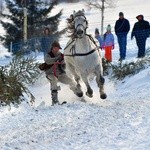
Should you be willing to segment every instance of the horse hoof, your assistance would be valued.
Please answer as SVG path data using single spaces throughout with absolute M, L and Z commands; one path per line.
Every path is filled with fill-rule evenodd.
M 93 94 L 88 94 L 90 93 L 86 92 L 86 95 L 91 98 L 93 97 Z
M 107 95 L 105 93 L 101 95 L 100 98 L 102 99 L 106 99 L 107 97 Z
M 81 93 L 77 93 L 75 94 L 79 97 L 82 97 L 83 96 L 83 92 L 79 92 Z

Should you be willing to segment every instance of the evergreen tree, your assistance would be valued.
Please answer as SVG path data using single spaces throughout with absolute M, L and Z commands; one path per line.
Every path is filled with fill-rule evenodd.
M 6 1 L 6 5 L 10 13 L 9 14 L 5 14 L 1 13 L 1 16 L 8 19 L 9 21 L 10 22 L 5 22 L 2 20 L 0 20 L 0 22 L 4 28 L 6 32 L 7 33 L 3 36 L 0 36 L 0 38 L 4 43 L 4 45 L 5 47 L 9 47 L 10 43 L 17 43 L 22 41 L 23 39 L 23 23 L 24 19 L 23 8 L 26 8 L 27 10 L 27 39 L 30 39 L 34 37 L 40 36 L 42 32 L 43 28 L 48 27 L 51 29 L 52 33 L 55 33 L 58 29 L 59 22 L 60 20 L 59 19 L 62 13 L 62 10 L 60 10 L 60 12 L 53 16 L 51 16 L 49 15 L 54 7 L 56 4 L 57 6 L 57 0 L 53 1 L 48 5 L 43 2 L 41 1 L 43 0 L 4 0 Z

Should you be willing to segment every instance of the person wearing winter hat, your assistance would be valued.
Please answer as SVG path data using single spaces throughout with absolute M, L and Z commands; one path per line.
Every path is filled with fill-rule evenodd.
M 124 16 L 123 12 L 120 12 L 119 15 L 119 19 L 116 21 L 115 26 L 115 33 L 117 36 L 119 46 L 120 56 L 119 61 L 121 61 L 125 59 L 126 57 L 126 51 L 127 39 L 127 35 L 130 29 L 130 24 L 128 20 L 124 18 Z
M 102 38 L 99 33 L 99 29 L 97 27 L 95 30 L 95 38 L 98 40 L 100 48 L 102 49 L 102 46 L 103 42 Z
M 135 18 L 137 18 L 138 22 L 135 23 L 131 34 L 131 38 L 132 40 L 135 35 L 136 42 L 138 47 L 138 53 L 137 57 L 140 58 L 145 56 L 145 52 L 146 42 L 147 39 L 150 35 L 150 26 L 149 22 L 144 20 L 144 16 L 143 15 L 139 15 Z
M 106 29 L 107 30 L 105 34 L 104 35 L 103 47 L 105 51 L 105 59 L 108 61 L 106 62 L 111 62 L 112 60 L 112 49 L 114 49 L 114 36 L 111 32 L 111 25 L 109 24 Z
M 67 75 L 65 71 L 64 55 L 60 52 L 60 49 L 62 49 L 59 43 L 60 42 L 54 41 L 51 46 L 51 50 L 45 57 L 45 63 L 42 63 L 39 67 L 43 72 L 44 70 L 47 78 L 50 82 L 52 102 L 52 105 L 59 104 L 60 104 L 58 98 L 58 90 L 60 90 L 59 86 L 57 86 L 58 82 L 64 83 L 69 85 L 71 90 L 78 96 L 81 97 L 83 95 L 81 90 L 80 94 L 79 92 L 78 94 L 77 91 L 76 83 L 68 76 Z

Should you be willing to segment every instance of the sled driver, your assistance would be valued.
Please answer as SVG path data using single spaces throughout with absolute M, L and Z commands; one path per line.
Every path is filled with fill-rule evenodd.
M 76 93 L 76 89 L 75 82 L 70 78 L 66 75 L 65 71 L 64 56 L 60 51 L 61 48 L 59 43 L 55 41 L 55 42 L 52 43 L 51 50 L 46 56 L 44 59 L 45 63 L 43 64 L 45 64 L 41 70 L 44 70 L 46 74 L 47 79 L 50 81 L 52 102 L 52 105 L 56 104 L 60 104 L 58 100 L 58 90 L 60 90 L 60 89 L 57 85 L 58 81 L 59 82 L 66 84 L 69 84 L 71 90 L 75 93 Z

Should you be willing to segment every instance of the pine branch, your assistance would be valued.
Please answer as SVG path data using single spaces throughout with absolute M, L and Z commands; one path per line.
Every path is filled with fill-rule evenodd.
M 33 84 L 39 76 L 40 75 L 40 71 L 38 68 L 39 65 L 36 61 L 34 57 L 24 57 L 21 55 L 17 55 L 17 56 L 13 58 L 9 65 L 4 66 L 0 66 L 0 99 L 1 103 L 0 105 L 11 105 L 9 104 L 19 105 L 22 101 L 26 100 L 24 98 L 24 94 L 25 94 L 29 97 L 30 101 L 30 103 L 33 103 L 34 101 L 34 97 L 32 93 L 30 92 L 26 86 L 28 84 Z
M 134 62 L 132 62 L 125 64 L 119 63 L 119 65 L 112 65 L 112 77 L 118 79 L 116 80 L 121 80 L 125 78 L 126 76 L 130 76 L 136 74 L 142 70 L 150 66 L 150 55 L 147 56 L 142 59 L 140 59 Z

